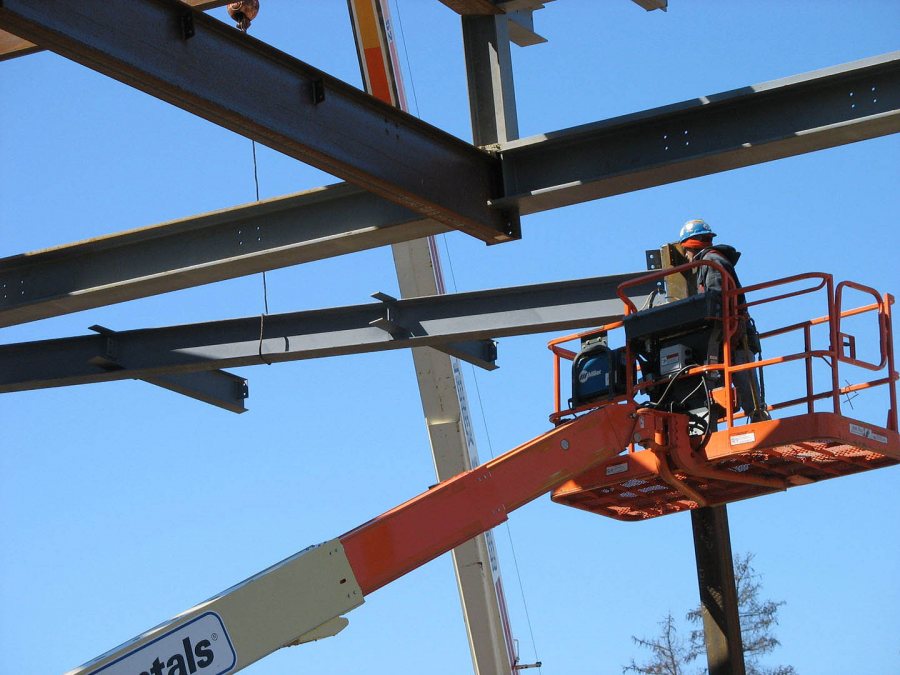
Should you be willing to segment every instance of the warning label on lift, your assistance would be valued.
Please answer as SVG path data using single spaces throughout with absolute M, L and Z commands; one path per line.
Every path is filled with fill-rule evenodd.
M 628 462 L 607 466 L 604 473 L 608 476 L 614 475 L 626 472 L 628 469 Z
M 90 675 L 172 675 L 176 673 L 186 675 L 221 675 L 232 670 L 236 663 L 236 653 L 220 617 L 212 612 L 207 612 L 181 625 L 98 669 L 90 671 Z
M 850 433 L 863 437 L 867 439 L 876 441 L 883 444 L 887 444 L 888 440 L 886 436 L 877 433 L 865 427 L 850 422 L 849 427 Z
M 756 439 L 755 432 L 748 432 L 746 433 L 735 434 L 730 437 L 730 445 L 732 446 L 750 443 L 754 442 Z

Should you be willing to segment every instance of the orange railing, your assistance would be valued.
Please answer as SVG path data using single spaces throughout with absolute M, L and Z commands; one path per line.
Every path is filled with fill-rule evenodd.
M 660 270 L 619 285 L 618 292 L 626 316 L 639 310 L 627 295 L 629 288 L 707 264 L 721 273 L 723 280 L 723 316 L 722 363 L 693 366 L 681 376 L 695 375 L 715 370 L 721 371 L 725 391 L 731 391 L 734 374 L 743 371 L 754 371 L 803 360 L 805 372 L 805 395 L 768 404 L 768 410 L 775 411 L 796 406 L 805 406 L 808 413 L 814 413 L 816 402 L 830 399 L 832 410 L 840 415 L 842 395 L 879 386 L 888 386 L 888 412 L 886 428 L 898 431 L 896 382 L 898 378 L 894 360 L 891 307 L 895 299 L 889 294 L 881 295 L 870 287 L 847 280 L 835 285 L 832 275 L 823 273 L 805 273 L 735 289 L 732 278 L 714 261 L 699 261 L 668 269 Z M 734 364 L 730 338 L 737 332 L 739 316 L 748 309 L 820 292 L 824 293 L 825 315 L 767 330 L 759 335 L 762 342 L 793 333 L 802 333 L 803 346 L 801 350 L 744 364 Z M 605 333 L 610 334 L 624 326 L 621 319 L 591 330 L 563 336 L 550 341 L 547 345 L 554 355 L 554 411 L 549 417 L 557 424 L 565 417 L 606 405 L 633 399 L 643 391 L 669 381 L 669 377 L 638 381 L 639 366 L 626 343 L 626 380 L 624 394 L 572 408 L 562 406 L 561 362 L 574 360 L 577 353 L 565 344 Z M 841 330 L 843 319 L 873 312 L 877 320 L 878 362 L 857 359 L 855 337 Z M 841 386 L 839 364 L 846 364 L 871 371 L 884 372 L 882 377 Z M 829 368 L 829 388 L 824 391 L 816 391 L 813 364 L 818 359 Z M 843 303 L 846 288 L 874 297 L 874 302 L 845 309 Z M 826 326 L 828 341 L 827 348 L 813 348 L 813 328 L 817 326 Z M 726 415 L 722 420 L 730 428 L 743 414 L 726 405 Z M 790 288 L 803 282 L 811 282 L 798 288 Z M 746 300 L 742 305 L 738 300 L 742 294 Z

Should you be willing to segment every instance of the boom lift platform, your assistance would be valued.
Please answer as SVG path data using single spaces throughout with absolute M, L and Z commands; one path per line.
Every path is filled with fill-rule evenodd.
M 739 289 L 726 286 L 721 298 L 722 312 L 698 323 L 695 316 L 711 309 L 697 296 L 639 313 L 623 293 L 631 283 L 622 284 L 619 293 L 626 305 L 625 319 L 596 330 L 555 339 L 548 344 L 555 356 L 556 411 L 550 416 L 554 423 L 601 406 L 649 392 L 651 406 L 673 408 L 669 402 L 656 400 L 665 392 L 688 392 L 690 403 L 673 409 L 681 412 L 653 417 L 656 428 L 635 438 L 626 454 L 610 459 L 557 487 L 552 494 L 553 501 L 621 520 L 636 521 L 700 507 L 736 501 L 844 475 L 900 463 L 900 438 L 897 426 L 896 370 L 894 361 L 891 310 L 894 298 L 853 282 L 835 284 L 831 275 L 811 272 Z M 691 343 L 705 345 L 709 326 L 720 320 L 728 336 L 736 331 L 737 319 L 747 308 L 818 293 L 824 294 L 825 316 L 768 330 L 759 336 L 762 342 L 799 334 L 803 345 L 798 351 L 742 365 L 734 364 L 730 340 L 723 340 L 723 363 L 707 366 L 699 359 L 682 364 L 678 358 L 691 353 Z M 740 371 L 749 372 L 796 362 L 803 363 L 805 395 L 768 405 L 769 412 L 800 408 L 801 414 L 739 426 L 735 425 L 744 415 L 734 410 L 734 396 L 725 395 Z M 627 347 L 607 351 L 612 385 L 589 402 L 563 409 L 560 404 L 560 360 L 578 360 L 577 354 L 563 346 L 577 338 L 587 345 L 624 326 Z M 884 428 L 843 416 L 841 397 L 875 387 L 887 388 L 888 410 Z M 857 358 L 856 337 L 841 331 L 842 321 L 864 314 L 874 315 L 878 337 L 878 361 L 870 362 Z M 722 414 L 712 424 L 691 414 L 697 387 L 703 389 L 714 371 L 725 386 L 710 393 L 700 390 L 701 404 Z M 652 359 L 640 362 L 647 372 L 638 384 L 634 369 L 626 367 L 651 337 L 655 345 L 668 345 Z M 876 378 L 850 384 L 839 370 L 841 364 L 880 374 Z M 842 302 L 848 289 L 871 297 L 873 302 L 845 310 Z M 817 392 L 814 387 L 814 362 L 824 362 L 827 387 Z M 644 276 L 644 281 L 692 269 L 702 262 L 690 264 Z M 826 334 L 827 346 L 819 350 L 813 347 L 813 330 Z M 665 357 L 674 358 L 683 369 L 666 373 Z M 768 297 L 739 304 L 740 298 L 768 292 Z M 816 411 L 816 403 L 830 405 L 830 411 Z M 650 320 L 654 313 L 674 319 Z M 628 336 L 630 324 L 639 327 Z
M 331 541 L 306 549 L 73 671 L 68 675 L 111 674 L 234 673 L 278 649 L 335 635 L 349 623 L 342 615 L 363 603 L 366 596 L 474 536 L 502 523 L 511 511 L 552 490 L 554 501 L 625 520 L 637 520 L 712 504 L 735 501 L 798 485 L 900 462 L 891 314 L 892 297 L 848 281 L 835 286 L 830 275 L 810 273 L 738 290 L 727 284 L 720 297 L 689 299 L 638 313 L 626 293 L 631 286 L 696 267 L 694 263 L 622 283 L 618 291 L 625 304 L 625 319 L 590 332 L 554 340 L 550 346 L 556 356 L 556 411 L 550 416 L 556 427 L 483 465 L 442 482 L 414 498 Z M 733 364 L 729 345 L 743 308 L 775 301 L 824 290 L 828 311 L 824 317 L 771 330 L 760 336 L 766 339 L 797 331 L 805 337 L 801 352 L 741 365 Z M 793 362 L 805 364 L 807 396 L 768 406 L 773 413 L 797 405 L 806 409 L 799 415 L 739 426 L 731 397 L 708 392 L 708 381 L 721 380 L 727 392 L 737 372 Z M 842 416 L 839 396 L 878 385 L 888 390 L 889 408 L 885 428 Z M 872 364 L 857 358 L 854 338 L 841 332 L 841 320 L 870 312 L 877 317 L 881 362 Z M 601 374 L 602 385 L 587 393 L 576 390 L 571 407 L 560 407 L 560 361 L 575 359 L 575 373 Z M 878 379 L 840 387 L 837 368 L 841 363 L 883 373 Z M 700 354 L 717 328 L 724 334 L 722 363 L 705 364 Z M 814 393 L 814 358 L 828 361 L 829 385 L 826 391 Z M 847 288 L 873 296 L 874 302 L 845 311 L 841 298 Z M 777 289 L 775 297 L 739 305 L 738 297 L 766 289 Z M 812 329 L 824 326 L 830 344 L 822 350 L 812 349 Z M 609 332 L 624 327 L 627 345 L 615 350 L 608 348 Z M 576 339 L 585 341 L 584 359 L 561 345 Z M 782 287 L 809 281 L 807 289 L 782 292 Z M 814 410 L 818 401 L 832 401 L 829 413 Z M 682 361 L 674 371 L 666 361 L 672 353 Z M 716 415 L 726 427 L 715 432 Z

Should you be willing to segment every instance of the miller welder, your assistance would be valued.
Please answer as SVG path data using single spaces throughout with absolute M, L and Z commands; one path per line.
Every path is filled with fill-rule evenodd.
M 660 383 L 646 390 L 653 405 L 672 412 L 689 412 L 704 419 L 708 418 L 710 405 L 709 382 L 715 375 L 681 375 L 692 366 L 708 364 L 711 356 L 718 358 L 722 331 L 722 292 L 711 290 L 707 292 L 628 315 L 623 321 L 627 343 L 641 368 L 642 381 L 655 381 Z
M 686 412 L 707 422 L 712 404 L 709 393 L 710 383 L 717 375 L 684 375 L 691 366 L 708 364 L 710 355 L 718 357 L 722 330 L 722 296 L 720 291 L 712 291 L 636 312 L 625 317 L 623 321 L 627 345 L 635 362 L 627 364 L 626 347 L 610 348 L 605 332 L 584 340 L 572 366 L 572 397 L 569 402 L 572 409 L 591 402 L 611 399 L 624 393 L 626 388 L 626 368 L 640 366 L 640 378 L 635 374 L 634 381 L 658 383 L 644 390 L 649 397 L 651 405 L 673 412 Z
M 574 408 L 593 401 L 612 398 L 625 392 L 626 384 L 626 367 L 625 348 L 609 349 L 607 335 L 603 333 L 583 341 L 579 352 L 573 360 L 572 371 L 572 397 L 569 402 L 570 407 Z

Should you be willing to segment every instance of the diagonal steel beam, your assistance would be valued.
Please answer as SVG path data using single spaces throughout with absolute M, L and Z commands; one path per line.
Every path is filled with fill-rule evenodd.
M 0 346 L 0 392 L 7 392 L 126 379 L 141 379 L 225 368 L 403 348 L 430 346 L 440 349 L 449 344 L 542 332 L 574 329 L 606 323 L 621 317 L 622 305 L 615 292 L 620 282 L 640 276 L 643 272 L 604 277 L 430 297 L 403 299 L 352 306 L 151 329 L 123 331 L 108 335 L 94 335 Z M 656 286 L 635 287 L 631 295 L 640 304 Z M 110 351 L 121 368 L 109 369 Z
M 38 52 L 43 51 L 41 47 L 10 33 L 4 31 L 0 31 L 0 61 L 8 60 L 14 58 Z M 199 10 L 205 10 L 223 6 L 227 4 L 231 0 L 180 0 L 185 4 Z
M 0 259 L 0 327 L 17 324 L 218 281 L 445 232 L 450 228 L 349 184 L 336 184 L 266 201 L 35 252 Z
M 84 65 L 366 189 L 428 217 L 492 243 L 509 240 L 517 225 L 517 217 L 487 204 L 502 193 L 499 159 L 380 101 L 363 92 L 175 0 L 110 0 L 88 3 L 40 0 L 4 0 L 0 5 L 0 26 Z M 234 86 L 232 73 L 242 72 L 242 85 Z
M 523 215 L 774 160 L 890 134 L 900 131 L 900 51 L 885 55 L 561 131 L 501 144 L 507 196 L 495 204 L 518 207 Z

